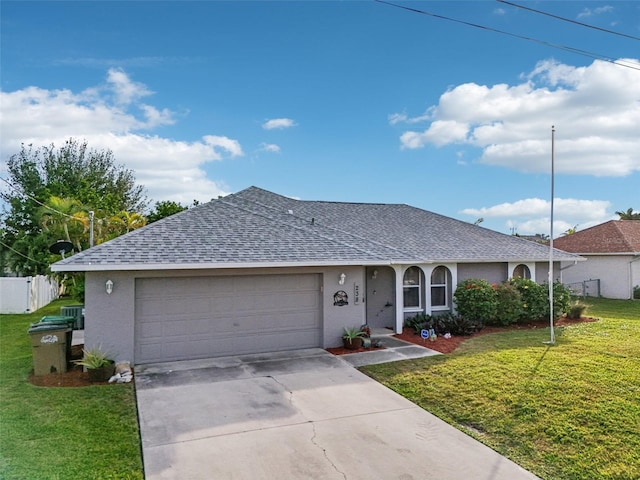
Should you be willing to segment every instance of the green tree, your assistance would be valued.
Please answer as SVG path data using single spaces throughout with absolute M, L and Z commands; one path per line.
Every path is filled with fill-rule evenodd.
M 86 235 L 88 228 L 88 216 L 82 205 L 75 199 L 52 196 L 39 210 L 40 214 L 41 223 L 45 231 L 51 232 L 56 238 L 68 241 L 72 243 L 77 251 L 82 251 L 82 240 Z
M 161 219 L 167 217 L 185 210 L 189 208 L 173 201 L 161 201 L 155 203 L 154 209 L 147 215 L 147 219 L 148 223 L 152 223 Z M 194 201 L 194 205 L 198 205 Z
M 121 211 L 116 215 L 112 216 L 110 220 L 116 236 L 126 233 L 146 225 L 147 219 L 141 214 L 134 212 Z
M 142 213 L 147 205 L 143 187 L 136 184 L 133 171 L 116 164 L 112 151 L 89 149 L 86 142 L 80 142 L 71 138 L 59 149 L 53 145 L 37 148 L 23 145 L 20 152 L 10 157 L 7 166 L 8 176 L 0 196 L 7 204 L 8 210 L 3 220 L 1 241 L 4 245 L 6 262 L 12 270 L 25 275 L 45 274 L 49 265 L 48 246 L 59 239 L 59 227 L 66 234 L 63 224 L 81 230 L 88 228 L 88 210 L 99 212 L 101 216 L 96 223 L 99 229 L 103 227 L 104 220 L 122 211 Z M 45 206 L 55 197 L 64 201 L 77 202 L 78 210 L 68 214 L 77 218 L 73 223 L 54 217 L 53 212 L 45 213 Z M 79 248 L 86 248 L 88 244 L 86 236 L 74 243 Z M 74 237 L 71 230 L 67 239 Z M 67 214 L 64 210 L 55 209 Z
M 628 208 L 626 212 L 620 211 L 616 211 L 615 214 L 618 215 L 620 220 L 640 220 L 640 212 L 634 213 L 634 209 L 632 208 Z

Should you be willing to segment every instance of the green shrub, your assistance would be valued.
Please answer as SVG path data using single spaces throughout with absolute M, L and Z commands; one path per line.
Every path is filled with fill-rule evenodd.
M 448 332 L 445 328 L 443 320 L 444 315 L 431 315 L 420 313 L 413 317 L 405 319 L 404 326 L 414 329 L 418 335 L 423 329 L 433 329 L 438 336 Z
M 576 301 L 570 305 L 567 313 L 566 314 L 567 318 L 572 319 L 577 319 L 581 318 L 588 307 L 589 306 L 578 301 Z
M 66 281 L 67 290 L 70 296 L 75 299 L 81 303 L 85 303 L 85 276 L 83 272 L 78 274 L 70 274 Z
M 518 323 L 524 323 L 531 321 L 539 320 L 548 317 L 549 307 L 548 286 L 545 284 L 538 284 L 532 280 L 523 278 L 514 278 L 509 281 L 519 291 L 522 301 L 522 308 Z
M 569 312 L 571 305 L 571 293 L 570 289 L 566 286 L 559 282 L 554 282 L 553 289 L 554 311 L 554 318 L 558 318 Z M 547 312 L 548 314 L 548 307 Z
M 484 279 L 468 279 L 458 285 L 454 294 L 458 314 L 470 321 L 483 323 L 494 318 L 496 314 L 497 304 L 497 300 L 495 288 Z
M 404 319 L 404 326 L 410 328 L 414 329 L 416 333 L 420 333 L 421 330 L 425 328 L 427 321 L 430 316 L 423 313 L 420 313 L 415 316 Z
M 446 313 L 437 317 L 443 326 L 440 334 L 449 333 L 453 335 L 464 335 L 462 336 L 470 335 L 482 329 L 483 325 L 483 321 L 469 319 L 462 316 L 450 313 Z
M 508 282 L 503 282 L 497 286 L 496 291 L 497 304 L 495 316 L 487 324 L 499 326 L 506 326 L 517 323 L 522 316 L 523 304 L 522 298 L 518 289 L 512 284 Z
M 636 285 L 633 290 L 633 299 L 640 299 L 640 286 L 638 285 Z

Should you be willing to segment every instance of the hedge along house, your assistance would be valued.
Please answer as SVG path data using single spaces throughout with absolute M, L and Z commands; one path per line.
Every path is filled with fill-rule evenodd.
M 197 206 L 57 262 L 51 267 L 54 272 L 81 271 L 86 273 L 85 341 L 88 347 L 100 344 L 121 358 L 138 364 L 314 347 L 338 346 L 345 327 L 358 327 L 366 323 L 373 328 L 390 328 L 400 333 L 405 318 L 420 312 L 430 313 L 453 310 L 452 296 L 458 282 L 468 278 L 483 278 L 496 283 L 518 275 L 545 282 L 548 277 L 548 247 L 406 205 L 368 204 L 294 200 L 254 187 Z M 577 256 L 557 251 L 556 261 L 573 261 Z

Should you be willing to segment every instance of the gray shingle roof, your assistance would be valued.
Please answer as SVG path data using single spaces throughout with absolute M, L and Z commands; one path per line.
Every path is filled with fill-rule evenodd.
M 349 203 L 298 200 L 284 197 L 253 186 L 242 191 L 181 212 L 56 263 L 53 271 L 206 268 L 257 265 L 261 266 L 351 264 L 419 263 L 438 262 L 543 261 L 549 258 L 548 247 L 406 205 Z M 573 255 L 558 251 L 557 260 L 574 259 Z

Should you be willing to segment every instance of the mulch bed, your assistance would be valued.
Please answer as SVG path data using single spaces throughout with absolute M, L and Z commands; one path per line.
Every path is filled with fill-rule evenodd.
M 325 350 L 334 355 L 340 355 L 371 351 L 384 350 L 386 347 L 376 347 L 372 346 L 367 348 L 363 347 L 355 349 L 349 349 L 342 347 L 326 348 Z
M 453 352 L 460 344 L 466 340 L 477 336 L 500 332 L 515 330 L 523 330 L 541 328 L 545 328 L 549 326 L 549 321 L 540 321 L 519 325 L 515 325 L 504 327 L 485 327 L 481 330 L 469 336 L 453 336 L 447 339 L 442 336 L 438 336 L 435 341 L 425 340 L 412 328 L 404 327 L 402 333 L 394 335 L 396 338 L 432 349 L 444 354 Z M 597 321 L 597 319 L 589 317 L 582 317 L 578 319 L 569 319 L 564 317 L 554 322 L 554 326 L 562 326 Z
M 445 354 L 453 352 L 463 341 L 476 336 L 511 330 L 545 328 L 549 325 L 547 321 L 542 321 L 519 325 L 515 325 L 507 327 L 485 327 L 480 331 L 470 336 L 452 336 L 449 340 L 439 335 L 435 341 L 425 340 L 411 328 L 404 328 L 402 333 L 393 336 L 402 340 L 429 348 Z M 33 385 L 41 387 L 81 387 L 93 385 L 108 385 L 108 382 L 93 382 L 89 381 L 88 373 L 80 366 L 70 363 L 66 373 L 55 373 L 42 376 L 30 375 L 29 380 Z M 325 349 L 331 354 L 340 355 L 385 349 L 382 347 L 372 347 L 367 348 L 363 347 L 353 350 L 340 347 Z M 595 321 L 598 319 L 587 317 L 573 320 L 563 318 L 556 321 L 554 325 L 559 326 Z M 82 358 L 83 345 L 72 346 L 71 361 Z
M 82 349 L 85 345 L 74 345 L 71 349 L 71 361 L 68 365 L 66 373 L 54 373 L 41 376 L 34 376 L 32 373 L 29 377 L 30 383 L 36 386 L 43 387 L 81 387 L 93 385 L 108 385 L 108 382 L 93 382 L 89 380 L 89 374 L 83 371 L 83 367 L 73 364 L 73 360 L 81 359 L 83 355 Z

